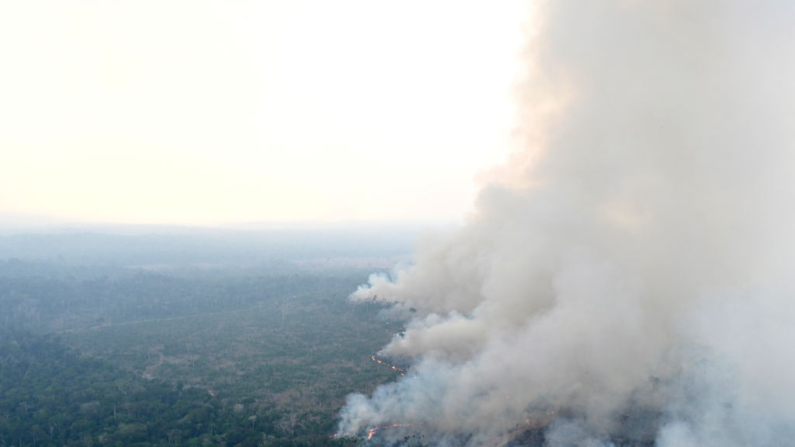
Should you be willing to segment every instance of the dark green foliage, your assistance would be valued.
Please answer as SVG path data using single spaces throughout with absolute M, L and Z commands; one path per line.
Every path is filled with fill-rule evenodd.
M 337 412 L 350 392 L 370 392 L 379 384 L 396 378 L 398 373 L 369 359 L 400 327 L 374 318 L 381 307 L 375 304 L 353 305 L 346 301 L 347 294 L 366 279 L 365 271 L 349 269 L 310 271 L 288 275 L 264 273 L 239 275 L 217 270 L 199 278 L 108 268 L 109 276 L 76 278 L 64 274 L 26 275 L 0 274 L 0 348 L 0 445 L 43 446 L 82 445 L 131 446 L 173 445 L 286 446 L 359 445 L 359 439 L 333 438 Z

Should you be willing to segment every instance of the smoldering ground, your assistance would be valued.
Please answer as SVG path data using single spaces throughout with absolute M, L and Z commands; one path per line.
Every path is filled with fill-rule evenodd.
M 413 266 L 397 271 L 393 277 L 376 276 L 352 295 L 352 300 L 380 299 L 396 303 L 392 311 L 407 318 L 406 331 L 384 349 L 385 354 L 410 360 L 413 366 L 402 380 L 380 387 L 372 396 L 352 395 L 341 413 L 340 432 L 353 433 L 389 422 L 409 423 L 436 444 L 488 445 L 516 438 L 521 430 L 542 430 L 546 445 L 606 445 L 632 442 L 671 446 L 786 445 L 795 433 L 795 310 L 794 297 L 795 129 L 795 3 L 778 1 L 700 0 L 605 0 L 595 1 L 555 0 L 534 3 L 517 126 L 521 146 L 481 192 L 472 215 L 462 228 L 422 240 Z

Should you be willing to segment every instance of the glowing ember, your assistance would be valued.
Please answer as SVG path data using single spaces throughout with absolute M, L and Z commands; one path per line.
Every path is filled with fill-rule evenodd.
M 375 434 L 378 430 L 391 428 L 398 427 L 410 427 L 410 424 L 393 424 L 384 426 L 371 428 L 368 432 L 367 440 L 370 440 Z M 377 359 L 375 355 L 381 355 L 382 351 L 378 351 L 376 354 L 371 356 L 371 359 L 379 364 L 382 364 L 388 366 L 393 370 L 400 372 L 401 377 L 405 375 L 402 368 L 400 368 L 394 365 L 391 365 L 384 361 Z M 332 435 L 331 434 L 330 439 L 334 439 L 343 435 L 339 433 L 336 433 Z M 416 374 L 413 378 L 417 378 Z
M 383 364 L 390 367 L 392 369 L 399 372 L 401 376 L 404 376 L 404 370 L 401 368 L 376 358 L 376 355 L 380 355 L 382 351 L 380 351 L 375 355 L 371 355 L 371 359 L 379 364 Z

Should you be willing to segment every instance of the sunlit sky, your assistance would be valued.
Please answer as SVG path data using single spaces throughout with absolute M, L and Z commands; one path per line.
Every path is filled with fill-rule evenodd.
M 455 222 L 469 210 L 477 188 L 476 173 L 505 159 L 514 112 L 510 93 L 518 71 L 524 13 L 520 0 L 494 2 L 450 0 L 385 2 L 372 0 L 223 2 L 181 1 L 7 1 L 0 8 L 0 215 L 71 221 L 210 225 L 240 222 L 345 222 L 368 221 Z

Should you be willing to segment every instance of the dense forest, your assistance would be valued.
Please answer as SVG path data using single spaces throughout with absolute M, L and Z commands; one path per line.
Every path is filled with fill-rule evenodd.
M 148 263 L 132 265 L 104 260 L 58 256 L 50 258 L 4 258 L 0 258 L 0 446 L 127 445 L 149 446 L 160 445 L 288 446 L 357 445 L 364 439 L 334 437 L 337 413 L 349 392 L 371 392 L 378 384 L 397 379 L 399 372 L 371 358 L 401 328 L 399 322 L 378 318 L 382 307 L 375 303 L 352 305 L 346 298 L 374 269 L 353 258 L 326 258 L 321 262 L 272 257 L 265 262 L 203 265 Z

